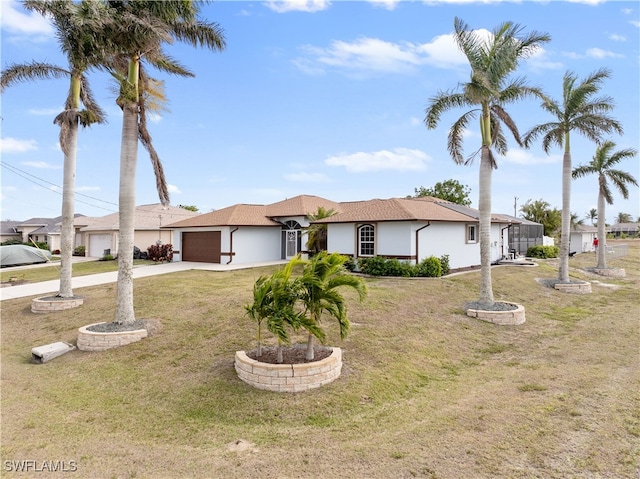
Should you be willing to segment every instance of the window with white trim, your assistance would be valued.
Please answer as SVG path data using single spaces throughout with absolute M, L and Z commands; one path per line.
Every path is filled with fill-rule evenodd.
M 358 256 L 375 256 L 375 229 L 373 225 L 368 224 L 366 225 L 361 225 L 358 229 Z
M 477 235 L 478 231 L 477 225 L 473 224 L 474 225 L 467 225 L 466 230 L 466 242 L 469 243 L 477 243 L 478 239 Z

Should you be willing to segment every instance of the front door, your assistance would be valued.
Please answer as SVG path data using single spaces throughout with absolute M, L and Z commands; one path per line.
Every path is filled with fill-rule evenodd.
M 289 259 L 293 257 L 298 253 L 297 249 L 298 241 L 298 236 L 299 230 L 287 230 L 286 233 L 286 259 Z
M 283 259 L 290 259 L 296 256 L 301 251 L 301 226 L 297 221 L 289 220 L 283 224 L 282 233 L 282 255 Z

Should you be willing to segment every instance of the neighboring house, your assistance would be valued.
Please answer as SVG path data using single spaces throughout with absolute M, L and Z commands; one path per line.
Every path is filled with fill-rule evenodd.
M 174 230 L 174 260 L 220 263 L 248 263 L 288 259 L 305 250 L 306 237 L 305 228 L 309 225 L 307 214 L 316 212 L 319 207 L 336 210 L 337 214 L 314 223 L 327 225 L 327 250 L 357 257 L 381 256 L 417 262 L 431 255 L 438 257 L 448 253 L 452 268 L 480 265 L 478 211 L 474 209 L 430 197 L 378 199 L 366 201 L 337 203 L 320 197 L 302 195 L 270 205 L 238 204 L 165 226 Z M 508 255 L 508 226 L 514 224 L 520 224 L 520 220 L 498 215 L 493 215 L 491 257 L 494 262 Z
M 19 221 L 7 220 L 9 221 L 0 221 L 0 243 L 4 243 L 5 241 L 14 240 L 22 241 L 22 235 L 19 230 L 18 227 L 21 222 Z
M 597 235 L 597 228 L 593 226 L 577 224 L 572 227 L 570 231 L 570 242 L 569 249 L 570 253 L 576 253 L 593 252 L 595 249 L 593 242 Z
M 544 229 L 543 225 L 523 218 L 517 218 L 513 216 L 502 214 L 501 217 L 510 219 L 513 223 L 509 226 L 508 233 L 508 243 L 509 251 L 513 252 L 517 255 L 526 255 L 528 248 L 532 246 L 545 244 Z
M 146 251 L 148 247 L 154 244 L 174 244 L 173 231 L 162 227 L 168 224 L 198 215 L 198 213 L 178 207 L 170 206 L 165 207 L 159 204 L 136 206 L 135 215 L 134 245 L 142 251 Z M 85 255 L 92 257 L 101 257 L 106 253 L 116 256 L 118 252 L 119 212 L 101 217 L 91 218 L 86 217 L 75 222 L 78 231 L 77 244 L 85 246 Z
M 2 221 L 2 238 L 1 242 L 11 239 L 16 239 L 24 243 L 47 243 L 50 251 L 55 251 L 60 249 L 61 241 L 61 230 L 62 216 L 52 218 L 34 218 L 24 221 Z M 76 214 L 75 216 L 76 220 L 84 215 Z
M 306 235 L 305 230 L 309 225 L 307 214 L 315 213 L 319 207 L 341 211 L 341 204 L 320 197 L 308 195 L 301 195 L 268 205 L 238 204 L 171 224 L 164 227 L 174 231 L 174 260 L 204 262 L 228 264 L 232 262 L 239 263 L 250 263 L 289 259 L 306 250 Z
M 615 224 L 608 228 L 608 233 L 612 234 L 615 238 L 622 236 L 622 235 L 636 237 L 639 235 L 639 229 L 640 223 L 619 223 Z

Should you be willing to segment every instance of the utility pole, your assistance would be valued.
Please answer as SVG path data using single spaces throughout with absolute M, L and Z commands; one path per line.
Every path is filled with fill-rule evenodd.
M 517 200 L 519 199 L 516 195 L 514 198 L 514 217 L 517 217 Z

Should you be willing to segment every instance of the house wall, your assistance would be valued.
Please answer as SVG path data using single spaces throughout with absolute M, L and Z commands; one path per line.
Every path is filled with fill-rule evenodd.
M 250 263 L 268 261 L 273 261 L 281 259 L 281 229 L 278 227 L 239 227 L 233 234 L 233 251 L 235 254 L 232 259 L 232 263 Z M 222 251 L 230 252 L 229 235 L 222 234 Z M 229 257 L 225 260 L 223 255 L 223 263 L 227 262 Z
M 416 256 L 416 231 L 418 236 L 418 262 L 430 256 L 440 257 L 444 255 L 449 255 L 450 268 L 459 268 L 480 265 L 480 242 L 466 243 L 466 228 L 468 223 L 446 222 L 433 222 L 427 226 L 427 222 L 383 222 L 375 224 L 376 228 L 376 254 L 382 256 Z M 351 223 L 343 224 L 328 224 L 328 251 L 351 255 L 355 255 L 357 244 L 357 233 L 356 224 Z M 508 233 L 504 225 L 494 224 L 492 230 L 491 261 L 498 261 L 508 254 Z
M 593 245 L 593 241 L 597 233 L 583 232 L 577 233 L 571 233 L 570 238 L 569 252 L 583 253 L 584 252 L 591 252 L 595 251 Z

